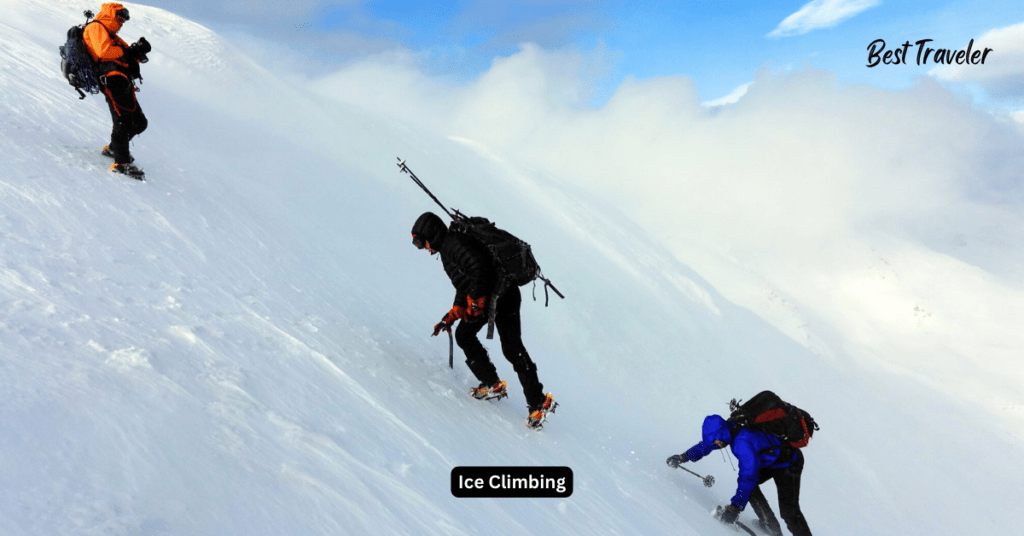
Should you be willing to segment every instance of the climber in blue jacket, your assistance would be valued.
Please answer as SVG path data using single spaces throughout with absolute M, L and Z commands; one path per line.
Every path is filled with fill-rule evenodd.
M 766 432 L 738 427 L 716 414 L 705 418 L 702 428 L 702 441 L 683 453 L 669 457 L 666 464 L 676 468 L 682 463 L 699 460 L 714 450 L 729 446 L 739 463 L 739 470 L 737 491 L 723 511 L 720 520 L 731 525 L 749 502 L 758 518 L 758 524 L 762 530 L 770 534 L 782 536 L 781 527 L 758 485 L 773 478 L 778 491 L 780 514 L 793 536 L 812 536 L 799 505 L 800 482 L 804 459 L 800 450 L 783 445 L 781 439 Z

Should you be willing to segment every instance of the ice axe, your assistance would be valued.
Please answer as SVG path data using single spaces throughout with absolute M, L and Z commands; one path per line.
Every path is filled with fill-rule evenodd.
M 680 465 L 681 466 L 676 466 L 677 469 L 681 469 L 689 473 L 702 479 L 705 486 L 709 488 L 712 487 L 715 481 L 713 476 L 709 475 L 705 477 L 698 474 Z

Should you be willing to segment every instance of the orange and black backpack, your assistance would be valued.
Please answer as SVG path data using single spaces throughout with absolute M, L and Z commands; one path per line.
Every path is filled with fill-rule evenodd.
M 745 402 L 731 399 L 730 404 L 731 414 L 728 421 L 740 427 L 763 431 L 780 438 L 784 444 L 796 448 L 801 448 L 807 445 L 814 433 L 819 427 L 809 413 L 791 404 L 787 403 L 771 391 L 763 391 Z

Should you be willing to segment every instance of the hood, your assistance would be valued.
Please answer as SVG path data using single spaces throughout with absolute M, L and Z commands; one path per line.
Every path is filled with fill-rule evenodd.
M 121 29 L 122 25 L 117 19 L 116 12 L 125 7 L 119 3 L 106 3 L 102 5 L 99 13 L 94 20 L 99 22 L 111 32 L 116 33 Z
M 716 440 L 721 441 L 727 445 L 731 444 L 732 440 L 732 436 L 728 422 L 719 415 L 712 415 L 706 417 L 703 423 L 702 428 L 703 441 L 705 445 L 712 445 Z
M 438 216 L 430 212 L 426 212 L 419 217 L 412 227 L 412 234 L 427 240 L 435 251 L 439 250 L 447 233 L 447 227 L 442 219 Z

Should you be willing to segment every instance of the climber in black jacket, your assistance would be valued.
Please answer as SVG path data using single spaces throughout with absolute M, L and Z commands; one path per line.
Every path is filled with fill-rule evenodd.
M 456 320 L 461 320 L 455 330 L 455 339 L 466 356 L 466 363 L 481 385 L 471 390 L 471 395 L 479 400 L 507 397 L 507 385 L 499 377 L 495 367 L 477 336 L 486 323 L 486 303 L 495 288 L 498 277 L 492 256 L 478 240 L 460 232 L 450 232 L 440 217 L 428 211 L 419 217 L 412 228 L 413 244 L 418 248 L 440 255 L 443 267 L 456 290 L 452 308 L 434 328 L 434 336 L 443 331 L 450 331 Z M 521 382 L 529 410 L 528 425 L 539 428 L 556 405 L 550 392 L 545 395 L 537 374 L 537 370 L 522 341 L 520 316 L 521 294 L 518 286 L 509 285 L 497 301 L 495 323 L 504 356 L 511 363 Z

